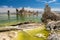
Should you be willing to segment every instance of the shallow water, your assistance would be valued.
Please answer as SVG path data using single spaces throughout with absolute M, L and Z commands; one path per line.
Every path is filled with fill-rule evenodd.
M 11 22 L 17 22 L 15 21 L 20 22 L 26 22 L 24 21 L 28 22 L 29 21 L 38 22 L 42 21 L 40 20 L 41 18 L 41 14 L 38 14 L 38 16 L 34 15 L 36 16 L 31 15 L 29 18 L 29 16 L 27 17 L 25 16 L 21 17 L 19 16 L 17 21 L 16 15 L 11 15 L 10 13 L 10 20 L 8 20 L 8 15 L 6 14 L 0 14 L 0 24 L 3 24 Z

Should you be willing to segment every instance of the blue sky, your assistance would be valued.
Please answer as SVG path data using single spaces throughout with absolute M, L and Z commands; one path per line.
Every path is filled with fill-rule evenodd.
M 11 7 L 9 6 L 17 8 L 20 7 L 26 7 L 39 8 L 44 8 L 46 2 L 47 3 L 52 7 L 55 8 L 55 7 L 58 8 L 60 7 L 60 0 L 0 0 L 0 8 L 2 6 L 6 6 Z
M 43 7 L 44 8 L 46 3 L 48 3 L 50 7 L 51 7 L 53 11 L 60 11 L 60 0 L 0 0 L 0 12 L 7 12 L 7 10 L 11 10 L 9 11 L 13 12 L 17 11 L 15 10 L 16 8 L 21 9 L 23 7 L 25 7 L 26 10 L 37 11 L 43 11 Z

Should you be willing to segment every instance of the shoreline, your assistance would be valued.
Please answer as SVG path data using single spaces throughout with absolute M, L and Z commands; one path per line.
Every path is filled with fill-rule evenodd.
M 26 22 L 24 23 L 20 23 L 16 25 L 12 25 L 8 27 L 9 26 L 4 27 L 0 27 L 0 32 L 8 31 L 13 30 L 19 30 L 28 29 L 32 29 L 42 26 L 40 25 L 44 25 L 42 23 L 38 23 L 30 22 Z

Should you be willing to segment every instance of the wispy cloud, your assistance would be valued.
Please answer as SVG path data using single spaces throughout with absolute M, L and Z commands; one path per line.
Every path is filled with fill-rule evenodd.
M 36 0 L 44 3 L 52 3 L 57 1 L 55 0 L 48 0 L 50 1 L 44 0 Z
M 56 4 L 60 4 L 60 3 L 53 3 Z
M 9 6 L 3 5 L 5 6 L 1 6 L 1 8 L 13 8 L 13 6 Z

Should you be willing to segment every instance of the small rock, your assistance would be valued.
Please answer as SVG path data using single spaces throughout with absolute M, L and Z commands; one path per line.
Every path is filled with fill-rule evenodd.
M 44 34 L 37 34 L 34 36 L 40 37 L 44 37 L 45 38 Z

